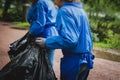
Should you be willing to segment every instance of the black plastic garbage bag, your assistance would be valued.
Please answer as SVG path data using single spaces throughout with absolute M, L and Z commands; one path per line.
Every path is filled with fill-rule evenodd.
M 37 45 L 34 43 L 34 39 L 28 32 L 25 36 L 20 39 L 16 41 L 11 44 L 10 45 L 10 51 L 8 53 L 10 57 L 11 61 L 0 70 L 0 80 L 57 80 L 57 79 L 51 65 L 49 61 L 48 56 L 46 49 L 42 49 Z
M 31 44 L 34 43 L 34 39 L 30 33 L 28 31 L 23 37 L 12 43 L 11 43 L 9 47 L 10 49 L 8 52 L 10 59 L 12 59 L 13 58 L 26 49 L 27 46 Z M 31 46 L 32 46 L 33 45 L 31 45 Z

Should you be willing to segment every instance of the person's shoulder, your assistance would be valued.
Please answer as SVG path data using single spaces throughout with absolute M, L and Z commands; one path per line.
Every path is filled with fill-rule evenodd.
M 46 1 L 44 0 L 38 0 L 35 6 L 39 7 L 42 6 L 46 5 Z
M 67 15 L 71 13 L 70 9 L 68 8 L 70 7 L 65 6 L 61 6 L 59 10 L 59 12 L 63 14 L 67 14 Z
M 60 8 L 58 11 L 58 16 L 65 17 L 66 16 L 70 16 L 72 14 L 64 8 Z
M 39 0 L 40 3 L 45 4 L 52 4 L 54 3 L 50 0 Z
M 41 5 L 43 3 L 41 2 L 43 1 L 39 0 L 36 2 L 36 5 Z
M 66 5 L 63 5 L 59 8 L 63 10 L 69 9 L 70 8 Z

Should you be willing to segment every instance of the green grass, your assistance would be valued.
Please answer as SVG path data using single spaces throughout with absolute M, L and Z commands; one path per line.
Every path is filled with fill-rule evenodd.
M 12 23 L 18 27 L 26 28 L 29 29 L 30 25 L 28 22 L 14 22 Z
M 97 47 L 100 47 L 106 49 L 115 49 L 120 50 L 120 45 L 115 46 L 117 47 L 113 46 L 111 45 L 113 44 L 109 44 L 102 42 L 94 42 L 93 45 Z
M 94 42 L 93 45 L 97 47 L 106 48 L 107 49 L 111 48 L 111 45 L 103 42 Z

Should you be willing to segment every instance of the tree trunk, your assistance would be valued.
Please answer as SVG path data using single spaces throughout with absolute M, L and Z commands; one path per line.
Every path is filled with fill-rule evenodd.
M 23 8 L 22 17 L 22 21 L 25 22 L 26 22 L 26 16 L 28 9 L 30 6 L 30 4 L 28 3 L 23 3 Z
M 26 22 L 26 15 L 28 10 L 30 6 L 29 2 L 31 1 L 29 0 L 22 0 L 22 22 Z
M 7 14 L 8 10 L 9 9 L 11 4 L 13 0 L 5 0 L 4 9 L 2 15 L 4 19 Z

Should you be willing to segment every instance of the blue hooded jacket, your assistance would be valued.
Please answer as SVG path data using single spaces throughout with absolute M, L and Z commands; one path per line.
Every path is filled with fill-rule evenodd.
M 52 48 L 54 49 L 59 48 L 57 49 L 62 48 L 64 53 L 65 52 L 67 52 L 65 51 L 72 53 L 78 53 L 91 52 L 92 50 L 92 38 L 90 28 L 89 21 L 86 14 L 82 8 L 82 4 L 78 2 L 74 2 L 70 3 L 65 2 L 61 8 L 58 12 L 57 20 L 56 23 L 57 21 L 57 26 L 58 32 L 60 36 L 56 36 L 49 38 L 48 37 L 46 41 L 46 45 L 48 48 Z
M 64 2 L 64 3 L 60 9 L 59 9 L 57 17 L 57 21 L 56 22 L 59 35 L 60 36 L 56 36 L 48 38 L 47 38 L 46 42 L 46 46 L 47 48 L 58 49 L 62 49 L 63 54 L 63 58 L 61 60 L 61 76 L 64 76 L 65 80 L 75 80 L 75 78 L 80 67 L 80 64 L 84 63 L 88 63 L 88 69 L 94 68 L 93 67 L 93 61 L 94 57 L 92 53 L 92 46 L 93 48 L 92 42 L 92 38 L 90 28 L 89 21 L 87 16 L 85 12 L 82 7 L 82 4 L 79 2 Z M 66 79 L 65 77 L 66 75 Z
M 55 29 L 56 19 L 57 13 L 55 8 L 54 5 L 51 0 L 39 0 L 33 5 L 32 5 L 28 11 L 27 18 L 28 22 L 31 24 L 30 29 L 30 33 L 31 33 L 36 37 L 45 37 L 45 38 L 47 37 L 54 36 L 58 35 L 56 28 Z

